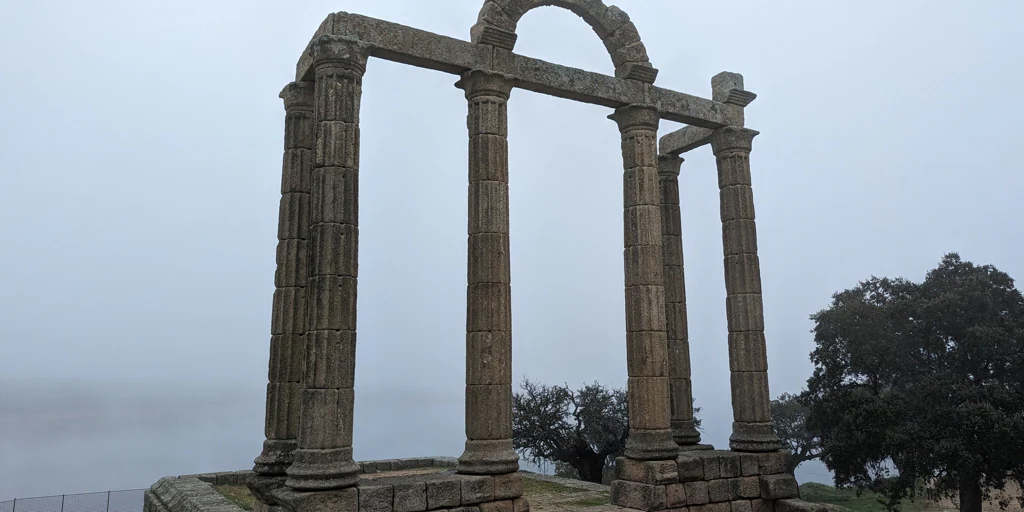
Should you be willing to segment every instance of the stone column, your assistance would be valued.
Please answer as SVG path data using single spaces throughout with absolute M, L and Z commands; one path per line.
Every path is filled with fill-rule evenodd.
M 470 474 L 502 474 L 518 471 L 518 457 L 512 445 L 511 310 L 509 244 L 507 107 L 512 84 L 504 76 L 472 70 L 463 74 L 456 86 L 464 90 L 468 103 L 469 158 L 468 261 L 465 422 L 467 439 L 464 453 L 459 459 L 458 472 Z
M 624 169 L 624 243 L 625 297 L 629 416 L 630 432 L 624 454 L 628 458 L 640 460 L 663 460 L 675 458 L 678 451 L 670 426 L 670 406 L 666 320 L 659 181 L 656 143 L 659 114 L 654 106 L 628 105 L 617 109 L 610 118 L 616 121 L 620 130 Z
M 313 142 L 313 84 L 308 82 L 292 82 L 279 93 L 285 104 L 285 136 L 278 235 L 277 260 L 271 329 L 270 353 L 265 422 L 265 439 L 262 452 L 255 460 L 254 472 L 262 476 L 283 476 L 292 462 L 292 453 L 297 446 L 296 434 L 299 417 L 299 392 L 304 354 L 307 270 L 307 243 L 309 227 L 309 197 Z
M 717 162 L 722 222 L 729 352 L 734 423 L 730 443 L 730 448 L 737 451 L 760 452 L 777 450 L 780 446 L 771 421 L 762 297 L 749 157 L 753 139 L 759 132 L 747 128 L 728 126 L 712 132 L 711 143 Z
M 660 180 L 660 190 L 664 276 L 668 354 L 668 370 L 670 386 L 671 414 L 671 426 L 675 442 L 682 447 L 691 447 L 700 443 L 700 434 L 695 427 L 693 418 L 691 376 L 688 337 L 685 286 L 678 177 L 683 158 L 672 155 L 659 155 L 658 160 L 658 169 Z
M 305 365 L 300 399 L 299 444 L 293 465 L 288 469 L 286 485 L 297 490 L 322 490 L 349 487 L 357 482 L 359 467 L 352 459 L 352 437 L 356 340 L 356 311 L 358 224 L 359 109 L 362 79 L 369 51 L 364 44 L 333 36 L 322 36 L 310 45 L 315 71 L 314 114 L 315 120 L 314 164 L 311 179 L 308 300 Z

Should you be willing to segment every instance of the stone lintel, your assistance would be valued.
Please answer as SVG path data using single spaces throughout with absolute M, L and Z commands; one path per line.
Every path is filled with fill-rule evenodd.
M 615 108 L 631 104 L 650 104 L 656 106 L 664 119 L 708 128 L 742 124 L 742 107 L 665 89 L 628 78 L 618 78 L 522 56 L 494 46 L 473 43 L 386 21 L 351 13 L 340 12 L 329 15 L 314 34 L 313 41 L 325 34 L 361 41 L 370 45 L 370 56 L 459 75 L 473 68 L 516 77 L 515 87 L 563 98 Z M 313 80 L 312 58 L 307 48 L 297 64 L 296 81 Z
M 685 126 L 685 127 L 669 133 L 661 137 L 659 141 L 659 154 L 664 155 L 679 155 L 696 149 L 710 143 L 710 138 L 713 130 L 697 126 Z

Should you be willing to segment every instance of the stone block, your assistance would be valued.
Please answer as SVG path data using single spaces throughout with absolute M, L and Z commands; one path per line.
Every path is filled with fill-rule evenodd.
M 637 172 L 625 175 L 626 179 L 638 180 L 647 179 L 644 175 L 650 175 L 656 184 L 658 179 L 657 170 L 658 164 L 656 147 L 657 143 L 656 134 L 657 119 L 644 119 L 626 114 L 629 118 L 623 121 L 637 127 L 644 125 L 646 129 L 637 129 L 626 132 L 621 135 L 621 144 L 623 163 L 623 168 L 627 170 L 632 169 Z M 660 206 L 659 193 L 656 187 L 650 196 L 652 202 L 637 204 L 651 204 Z M 633 206 L 627 202 L 625 206 Z M 635 125 L 633 121 L 639 121 Z M 620 130 L 623 123 L 620 122 Z M 627 185 L 627 189 L 632 187 Z
M 523 477 L 517 472 L 498 475 L 493 475 L 494 497 L 495 500 L 506 500 L 518 498 L 523 496 L 524 488 Z
M 751 502 L 747 500 L 738 500 L 730 502 L 731 512 L 753 512 L 752 509 Z
M 756 476 L 760 474 L 758 454 L 750 453 L 739 453 L 741 468 L 741 476 Z
M 310 330 L 356 331 L 356 300 L 357 286 L 356 279 L 351 277 L 332 276 L 311 276 L 306 289 Z
M 748 185 L 731 185 L 720 188 L 720 217 L 722 221 L 741 219 L 755 219 L 754 203 L 752 193 L 752 188 Z
M 305 354 L 306 362 L 304 370 L 305 384 L 311 388 L 325 388 L 352 389 L 354 385 L 355 374 L 356 332 L 347 330 L 336 331 L 332 330 L 309 331 L 305 337 Z M 378 468 L 385 471 L 392 469 L 392 461 L 379 461 Z
M 774 511 L 769 512 L 828 512 L 830 509 L 823 504 L 806 502 L 799 499 L 779 499 L 774 504 Z M 761 511 L 753 511 L 756 512 L 763 512 Z
M 359 162 L 359 128 L 357 124 L 341 121 L 322 121 L 315 125 L 316 137 L 314 148 L 314 166 L 318 168 L 325 167 L 333 167 L 349 169 L 357 169 Z
M 476 233 L 469 235 L 468 278 L 468 284 L 489 283 L 510 283 L 509 237 L 508 233 Z
M 763 475 L 759 477 L 761 496 L 764 499 L 776 500 L 790 498 L 794 498 L 799 496 L 799 490 L 798 485 L 794 477 L 788 474 L 775 474 L 773 475 Z
M 469 142 L 469 172 L 470 182 L 483 180 L 504 183 L 508 183 L 508 145 L 507 138 L 502 135 L 493 135 L 484 134 L 471 136 Z
M 759 499 L 754 499 L 756 500 L 751 500 L 752 512 L 774 512 L 774 507 L 775 501 L 771 500 Z
M 307 318 L 306 313 L 308 302 L 307 293 L 304 288 L 293 287 L 278 288 L 274 291 L 272 304 L 271 335 L 292 334 L 301 334 L 305 332 Z
M 530 507 L 529 502 L 525 497 L 521 497 L 513 500 L 514 512 L 530 512 Z
M 660 207 L 656 205 L 637 205 L 624 207 L 624 226 L 625 246 L 646 245 L 661 245 L 661 216 Z
M 736 294 L 734 295 L 728 295 L 726 299 L 727 319 L 729 332 L 752 331 L 764 331 L 763 310 L 763 300 L 761 294 Z
M 507 331 L 488 331 L 467 333 L 466 366 L 467 375 L 466 380 L 467 385 L 511 385 L 511 359 L 512 355 L 511 340 L 511 333 Z
M 699 505 L 690 507 L 690 512 L 731 512 L 731 507 L 729 502 L 720 502 L 716 503 L 712 503 Z
M 731 452 L 722 452 L 719 458 L 720 476 L 723 478 L 735 478 L 741 476 L 741 463 L 738 454 Z
M 693 481 L 684 483 L 685 494 L 689 505 L 700 505 L 708 503 L 710 499 L 709 497 L 708 482 L 704 481 Z
M 787 471 L 790 455 L 788 451 L 784 450 L 779 450 L 775 451 L 756 454 L 758 462 L 759 473 L 762 475 L 768 475 L 784 473 Z
M 722 226 L 723 232 L 723 251 L 725 255 L 752 254 L 757 254 L 756 225 L 754 220 L 744 219 L 724 222 Z
M 736 493 L 739 498 L 746 499 L 755 499 L 760 497 L 760 479 L 756 476 L 751 476 L 747 477 L 742 477 L 734 479 L 733 480 L 736 487 Z
M 346 447 L 351 446 L 352 439 L 353 389 L 302 389 L 299 393 L 301 408 L 312 413 L 299 426 L 299 437 L 305 441 L 305 448 L 314 449 L 332 449 L 339 446 Z
M 647 511 L 666 509 L 666 487 L 621 480 L 614 480 L 611 485 L 611 503 L 623 507 Z
M 313 170 L 311 174 L 310 215 L 310 222 L 315 223 L 325 222 L 358 225 L 358 170 L 338 167 L 320 167 Z
M 617 457 L 615 463 L 616 477 L 621 480 L 654 485 L 672 484 L 678 481 L 678 470 L 675 461 L 643 461 L 631 459 L 624 457 Z
M 736 423 L 765 423 L 770 422 L 770 400 L 767 376 L 767 372 L 731 372 L 732 407 Z M 733 434 L 738 434 L 735 429 Z
M 514 504 L 512 500 L 500 500 L 496 501 L 492 501 L 479 504 L 480 512 L 514 512 Z
M 493 477 L 489 476 L 459 475 L 459 479 L 461 482 L 461 501 L 462 505 L 472 505 L 494 500 L 494 488 Z
M 721 478 L 721 469 L 719 457 L 719 451 L 715 450 L 716 451 L 710 451 L 698 452 L 696 455 L 701 458 L 703 463 L 704 479 L 709 481 Z
M 627 352 L 627 361 L 631 362 L 632 371 L 630 375 L 634 377 L 668 377 L 668 340 L 665 332 L 651 331 L 641 331 L 639 332 L 627 332 L 626 336 Z
M 485 233 L 500 233 L 507 234 L 509 230 L 509 198 L 508 183 L 496 181 L 472 181 L 469 186 L 469 203 L 468 210 L 469 220 L 468 229 L 470 234 Z
M 654 168 L 647 166 L 637 167 L 628 165 L 625 169 L 623 176 L 624 191 L 623 202 L 625 206 L 658 204 L 661 200 L 661 180 Z
M 688 504 L 685 492 L 685 487 L 683 483 L 674 483 L 666 486 L 666 505 L 670 508 L 683 507 Z
M 461 503 L 461 482 L 456 478 L 445 475 L 432 478 L 426 479 L 427 506 L 429 510 L 444 508 L 458 507 Z
M 282 170 L 281 193 L 308 193 L 310 189 L 310 181 L 313 159 L 313 153 L 310 149 L 302 148 L 285 149 L 283 156 Z M 307 141 L 302 141 L 302 143 L 312 146 L 312 137 Z M 312 122 L 308 128 L 312 133 Z
M 736 498 L 735 492 L 736 490 L 731 479 L 716 479 L 708 482 L 708 493 L 710 502 L 723 502 L 730 501 Z
M 664 294 L 663 285 L 639 285 L 625 288 L 626 320 L 627 332 L 650 331 L 664 331 L 666 326 Z
M 625 271 L 625 282 L 627 287 L 646 285 L 664 285 L 665 281 L 662 251 L 662 247 L 655 245 L 639 245 L 625 248 L 624 253 Z
M 295 239 L 307 239 L 309 235 L 309 230 L 311 214 L 311 203 L 309 194 L 299 193 L 290 193 L 282 195 L 279 204 L 278 240 Z
M 448 510 L 448 512 L 480 512 L 480 508 L 477 506 L 462 506 L 460 507 L 454 507 Z
M 629 377 L 627 393 L 629 404 L 629 422 L 631 429 L 640 429 L 651 430 L 666 429 L 670 426 L 669 410 L 666 406 L 669 402 L 669 389 L 667 377 Z
M 364 479 L 358 483 L 358 492 L 359 512 L 393 512 L 393 486 L 372 480 Z
M 747 331 L 745 332 L 729 332 L 728 337 L 728 342 L 730 370 L 734 372 L 767 372 L 766 343 L 763 331 Z
M 507 137 L 507 102 L 499 97 L 488 94 L 473 97 L 469 102 L 469 112 L 467 118 L 467 124 L 470 137 L 482 135 L 491 135 L 503 138 Z
M 393 504 L 394 512 L 421 512 L 427 510 L 427 501 L 426 486 L 425 482 L 416 480 L 411 477 L 391 482 L 394 489 L 394 502 Z
M 309 255 L 315 255 L 310 258 L 310 275 L 323 276 L 327 275 L 353 277 L 358 276 L 358 229 L 351 224 L 320 223 L 311 227 L 308 248 Z M 282 264 L 282 256 L 278 257 L 278 270 L 285 268 Z M 305 275 L 301 278 L 307 279 Z
M 676 460 L 678 473 L 678 477 L 681 482 L 691 482 L 705 480 L 703 460 L 694 452 L 688 452 L 680 455 Z
M 512 434 L 511 404 L 512 400 L 512 393 L 511 384 L 501 384 L 497 385 L 466 385 L 466 435 L 473 440 L 487 440 L 510 439 Z M 485 412 L 487 417 L 481 416 L 481 412 Z
M 287 512 L 322 512 L 326 510 L 333 512 L 359 512 L 358 487 L 353 487 L 337 490 L 314 492 L 305 492 L 295 491 L 287 487 L 283 487 L 274 491 L 273 496 Z
M 510 285 L 502 283 L 481 283 L 467 286 L 467 332 L 504 331 L 511 331 Z
M 612 53 L 611 57 L 614 65 L 617 69 L 627 63 L 646 63 L 650 61 L 644 44 L 639 40 L 636 42 L 628 45 Z M 616 77 L 621 77 L 621 73 L 616 73 Z

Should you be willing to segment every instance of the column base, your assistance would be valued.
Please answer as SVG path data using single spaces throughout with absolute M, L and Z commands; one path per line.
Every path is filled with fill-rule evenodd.
M 339 489 L 350 487 L 357 483 L 361 469 L 359 465 L 353 461 L 351 447 L 331 449 L 297 449 L 294 453 L 294 462 L 286 471 L 287 475 L 286 486 L 292 489 L 309 491 Z
M 280 440 L 274 439 L 266 439 L 263 444 L 263 449 L 261 453 L 254 461 L 253 471 L 258 474 L 270 476 L 285 475 L 287 468 L 293 463 L 293 453 L 297 448 L 297 441 L 293 439 Z
M 696 428 L 693 420 L 672 421 L 672 431 L 673 437 L 677 445 L 682 446 L 699 444 L 701 438 L 700 433 Z
M 755 423 L 733 422 L 733 432 L 731 436 L 729 445 L 731 450 L 741 452 L 768 452 L 775 451 L 780 449 L 780 442 L 774 431 L 772 422 Z
M 458 460 L 457 472 L 464 474 L 489 475 L 512 473 L 519 471 L 518 454 L 514 451 L 511 438 L 500 440 L 467 440 L 465 444 L 465 450 Z
M 628 458 L 638 460 L 671 460 L 676 458 L 679 450 L 678 446 L 674 440 L 671 429 L 649 430 L 631 429 L 623 455 Z

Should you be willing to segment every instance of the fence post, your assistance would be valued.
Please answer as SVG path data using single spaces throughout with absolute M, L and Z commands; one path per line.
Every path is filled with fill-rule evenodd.
M 65 495 L 63 494 L 62 493 L 61 512 L 63 512 L 64 509 Z
M 109 512 L 110 496 L 110 490 L 108 490 L 107 494 L 107 498 L 106 511 Z

